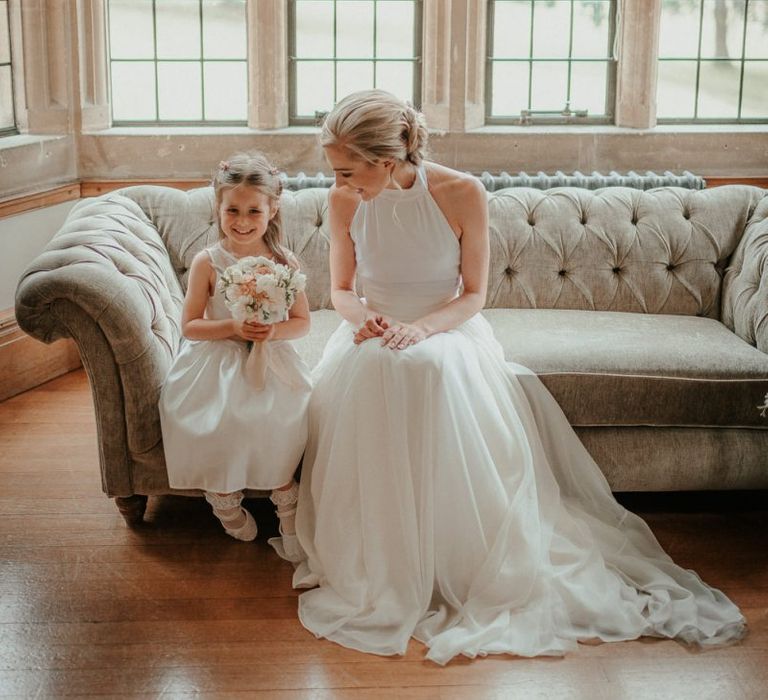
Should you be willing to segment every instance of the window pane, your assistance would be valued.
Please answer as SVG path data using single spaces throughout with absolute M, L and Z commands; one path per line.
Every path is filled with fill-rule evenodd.
M 154 57 L 154 38 L 152 0 L 110 0 L 109 4 L 110 46 L 110 56 L 114 59 L 150 59 Z
M 0 66 L 0 129 L 11 128 L 15 126 L 14 119 L 11 74 L 11 67 L 8 65 L 4 66 Z
M 522 109 L 528 108 L 528 97 L 529 75 L 527 62 L 500 62 L 494 64 L 492 78 L 492 115 L 519 115 Z
M 337 3 L 337 17 L 336 21 L 337 33 L 337 39 L 336 43 L 337 57 L 358 58 L 373 56 L 373 2 L 369 0 L 351 0 Z M 347 94 L 340 90 L 339 95 Z
M 747 25 L 745 55 L 746 58 L 768 58 L 768 0 L 750 0 L 750 18 Z
M 179 120 L 202 120 L 202 94 L 200 62 L 181 63 L 158 62 L 158 110 L 160 119 L 172 121 Z
M 659 118 L 693 118 L 694 114 L 696 69 L 696 61 L 660 61 L 658 71 L 657 114 Z
M 493 57 L 509 58 L 530 57 L 530 37 L 531 3 L 517 1 L 511 2 L 495 2 L 494 7 L 493 46 Z
M 659 41 L 659 57 L 685 57 L 692 58 L 697 56 L 698 46 L 698 35 L 700 4 L 700 0 L 689 0 L 685 3 L 678 0 L 662 0 L 660 36 Z
M 570 29 L 570 13 L 571 3 L 565 0 L 552 0 L 551 4 L 539 2 L 534 4 L 533 33 L 533 56 L 540 58 L 546 57 L 567 58 L 568 56 Z
M 237 62 L 215 63 L 205 62 L 204 66 L 205 80 L 205 113 L 206 119 L 228 121 L 247 121 L 247 71 L 245 62 Z
M 315 111 L 326 111 L 332 108 L 334 101 L 334 78 L 333 63 L 329 61 L 304 61 L 296 63 L 296 80 L 297 100 L 296 111 L 299 116 L 314 116 Z
M 296 56 L 302 58 L 307 57 L 328 58 L 333 57 L 333 0 L 296 0 Z
M 768 62 L 752 62 L 746 61 L 744 68 L 744 75 L 742 105 L 742 118 L 768 119 Z
M 575 2 L 573 44 L 572 56 L 582 58 L 600 58 L 609 57 L 612 52 L 609 45 L 610 29 L 609 21 L 610 17 L 610 2 L 583 2 Z
M 246 45 L 246 21 L 245 0 L 204 0 L 203 7 L 203 35 L 204 57 L 209 58 L 224 58 L 245 59 L 247 50 Z
M 10 39 L 8 21 L 8 5 L 7 0 L 0 3 L 0 63 L 10 63 L 11 59 L 10 52 Z
M 414 95 L 416 72 L 414 60 L 421 47 L 419 38 L 414 32 L 418 19 L 416 12 L 422 4 L 411 0 L 288 0 L 294 22 L 295 35 L 293 41 L 296 55 L 289 58 L 291 86 L 290 116 L 301 122 L 313 117 L 315 112 L 328 110 L 337 101 L 350 92 L 377 87 L 389 90 L 409 100 L 419 100 Z
M 155 106 L 155 85 L 154 64 L 150 62 L 135 62 L 127 63 L 116 61 L 112 63 L 112 100 L 113 120 L 118 121 L 151 120 L 156 119 Z
M 738 115 L 738 100 L 740 76 L 740 66 L 738 62 L 718 61 L 701 61 L 700 68 L 698 118 L 719 118 L 736 119 Z
M 389 91 L 401 98 L 409 100 L 412 99 L 413 87 L 413 70 L 414 64 L 411 62 L 378 62 L 376 68 L 376 82 L 375 87 Z
M 567 92 L 567 62 L 534 62 L 531 80 L 532 84 L 531 109 L 536 110 L 561 110 L 565 107 Z
M 730 0 L 730 2 L 717 2 L 713 0 L 704 0 L 702 23 L 701 57 L 710 58 L 718 57 L 727 58 L 741 55 L 743 36 L 743 22 L 745 7 L 744 0 Z
M 590 116 L 606 115 L 606 93 L 608 64 L 603 62 L 572 63 L 571 86 L 571 109 L 587 109 Z
M 337 64 L 337 97 L 340 98 L 348 94 L 359 90 L 370 89 L 373 84 L 373 62 L 367 61 L 352 61 L 350 62 L 341 62 Z
M 156 0 L 157 57 L 162 58 L 175 58 L 192 59 L 200 57 L 200 19 L 198 3 L 187 0 Z
M 390 58 L 407 58 L 413 56 L 414 16 L 414 2 L 393 2 L 379 1 L 377 5 L 376 44 L 376 56 Z M 407 97 L 411 97 L 411 87 L 409 86 Z

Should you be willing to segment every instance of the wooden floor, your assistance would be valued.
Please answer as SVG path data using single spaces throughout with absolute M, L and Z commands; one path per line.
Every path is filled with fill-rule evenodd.
M 181 697 L 198 694 L 213 697 L 302 698 L 440 698 L 461 700 L 478 698 L 695 699 L 768 698 L 768 500 L 765 493 L 717 494 L 704 497 L 621 497 L 624 504 L 642 514 L 672 557 L 730 595 L 743 609 L 752 631 L 739 646 L 699 653 L 669 641 L 649 640 L 588 646 L 563 659 L 496 657 L 454 661 L 444 669 L 422 659 L 424 647 L 413 641 L 405 658 L 382 658 L 354 652 L 308 634 L 296 620 L 297 594 L 290 588 L 291 566 L 279 560 L 264 541 L 275 528 L 266 500 L 249 503 L 263 527 L 256 543 L 240 543 L 225 536 L 200 498 L 151 498 L 145 528 L 128 530 L 111 500 L 101 494 L 92 403 L 82 369 L 0 404 L 0 696 L 31 697 Z

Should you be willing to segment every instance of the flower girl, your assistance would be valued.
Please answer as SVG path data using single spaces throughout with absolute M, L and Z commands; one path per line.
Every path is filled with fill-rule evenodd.
M 229 535 L 240 540 L 254 540 L 258 530 L 252 515 L 242 507 L 243 489 L 271 490 L 271 499 L 276 506 L 282 540 L 271 542 L 289 558 L 299 555 L 294 525 L 298 486 L 292 477 L 304 449 L 307 431 L 307 411 L 310 389 L 309 371 L 289 340 L 308 334 L 310 323 L 309 310 L 296 258 L 282 246 L 279 202 L 282 186 L 276 170 L 261 152 L 239 153 L 220 163 L 214 176 L 215 209 L 220 239 L 216 244 L 198 253 L 191 264 L 182 317 L 183 341 L 161 391 L 159 408 L 170 487 L 180 489 L 201 489 Z

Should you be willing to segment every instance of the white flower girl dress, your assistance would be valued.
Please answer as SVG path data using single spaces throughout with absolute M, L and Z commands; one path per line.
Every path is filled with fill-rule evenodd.
M 161 392 L 159 407 L 169 483 L 172 488 L 191 489 L 228 493 L 244 489 L 271 490 L 289 483 L 300 461 L 307 437 L 307 411 L 311 386 L 309 370 L 290 340 L 269 341 L 267 373 L 263 389 L 256 391 L 246 378 L 245 365 L 249 351 L 247 342 L 235 339 L 200 341 L 183 339 Z M 207 302 L 206 319 L 222 319 L 232 317 L 222 294 L 217 289 Z M 222 270 L 236 262 L 236 257 L 217 244 L 207 249 L 218 278 Z
M 357 650 L 387 655 L 404 654 L 411 635 L 428 645 L 428 659 L 444 664 L 457 654 L 561 655 L 583 640 L 619 641 L 649 635 L 705 645 L 729 643 L 745 634 L 745 621 L 738 609 L 723 593 L 706 585 L 693 571 L 681 569 L 665 553 L 644 521 L 616 502 L 603 475 L 540 380 L 526 368 L 506 361 L 487 321 L 479 313 L 450 332 L 439 333 L 401 352 L 381 347 L 380 338 L 353 344 L 354 326 L 344 321 L 329 341 L 314 374 L 309 440 L 301 480 L 296 532 L 307 557 L 296 566 L 294 587 L 315 587 L 299 597 L 299 618 L 311 632 Z M 385 190 L 372 201 L 360 203 L 351 227 L 359 279 L 370 307 L 401 322 L 414 321 L 458 296 L 460 285 L 458 240 L 428 191 L 423 166 L 412 189 Z

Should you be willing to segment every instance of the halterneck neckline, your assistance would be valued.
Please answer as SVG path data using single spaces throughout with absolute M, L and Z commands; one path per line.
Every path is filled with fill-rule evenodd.
M 399 200 L 411 199 L 424 196 L 428 191 L 427 186 L 426 175 L 423 164 L 416 167 L 416 176 L 412 185 L 408 189 L 387 188 L 383 189 L 374 199 Z

